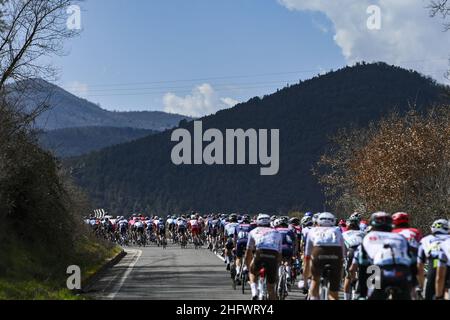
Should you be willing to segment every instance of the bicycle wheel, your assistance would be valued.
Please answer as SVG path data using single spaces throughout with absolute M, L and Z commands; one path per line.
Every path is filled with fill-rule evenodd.
M 247 273 L 243 271 L 241 271 L 241 284 L 242 294 L 245 294 L 245 289 L 247 281 Z

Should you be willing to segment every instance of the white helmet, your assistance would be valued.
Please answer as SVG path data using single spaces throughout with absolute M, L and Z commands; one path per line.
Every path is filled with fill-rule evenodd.
M 191 220 L 195 220 L 196 219 L 196 215 L 191 215 L 190 219 L 191 217 Z
M 441 219 L 434 221 L 431 227 L 431 230 L 433 234 L 448 234 L 449 232 L 449 224 L 448 220 L 444 219 Z
M 269 215 L 265 214 L 259 214 L 256 221 L 258 226 L 264 226 L 269 227 L 271 222 L 271 219 Z
M 318 215 L 317 221 L 318 225 L 322 227 L 332 227 L 336 225 L 336 218 L 333 214 L 328 212 L 325 212 Z

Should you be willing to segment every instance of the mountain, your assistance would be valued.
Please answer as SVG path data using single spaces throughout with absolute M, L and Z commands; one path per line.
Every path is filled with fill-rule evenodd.
M 63 158 L 83 155 L 93 151 L 102 149 L 106 147 L 132 141 L 156 133 L 156 131 L 144 129 L 107 127 L 81 127 L 77 128 L 72 128 L 58 129 L 46 132 L 39 133 L 39 141 L 42 147 L 54 152 L 56 156 Z
M 177 126 L 181 120 L 190 118 L 179 115 L 153 111 L 133 112 L 113 112 L 102 109 L 98 105 L 76 96 L 55 85 L 40 79 L 22 81 L 14 85 L 11 90 L 13 99 L 18 97 L 24 110 L 29 112 L 42 104 L 48 105 L 49 109 L 38 116 L 35 123 L 38 128 L 48 131 L 58 129 L 84 127 L 113 127 L 147 129 L 161 131 Z M 22 90 L 16 90 L 20 87 Z M 19 91 L 21 95 L 16 94 Z
M 203 129 L 216 128 L 223 132 L 227 129 L 280 129 L 280 172 L 273 176 L 260 176 L 260 166 L 208 166 L 204 165 L 186 166 L 175 166 L 171 160 L 171 152 L 176 143 L 171 141 L 171 130 L 113 147 L 67 162 L 79 184 L 86 189 L 96 204 L 118 214 L 142 211 L 159 214 L 184 211 L 194 209 L 203 212 L 281 212 L 293 209 L 324 210 L 324 196 L 321 189 L 310 170 L 329 146 L 329 138 L 342 128 L 365 126 L 394 110 L 403 113 L 415 104 L 418 109 L 423 111 L 433 104 L 449 102 L 448 88 L 416 72 L 381 63 L 370 64 L 360 63 L 285 88 L 262 98 L 256 97 L 231 109 L 221 111 L 214 115 L 203 118 Z M 193 122 L 182 121 L 179 125 L 193 133 Z

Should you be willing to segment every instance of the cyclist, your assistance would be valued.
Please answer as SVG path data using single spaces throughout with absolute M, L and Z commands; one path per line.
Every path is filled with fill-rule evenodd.
M 186 243 L 187 239 L 186 237 L 187 227 L 187 223 L 186 219 L 184 215 L 181 216 L 181 217 L 177 219 L 177 232 L 182 243 Z
M 274 226 L 274 223 L 275 221 L 278 217 L 276 215 L 272 215 L 270 219 L 270 225 L 273 229 Z
M 250 272 L 249 275 L 251 290 L 253 300 L 258 300 L 259 295 L 258 292 L 257 281 L 261 269 L 264 268 L 267 281 L 267 287 L 270 300 L 276 300 L 275 285 L 277 281 L 278 267 L 281 260 L 282 242 L 282 238 L 280 233 L 274 229 L 270 228 L 270 216 L 265 214 L 260 214 L 257 219 L 257 227 L 249 233 L 245 260 Z
M 244 256 L 247 245 L 249 233 L 254 229 L 250 224 L 251 220 L 249 215 L 244 215 L 241 222 L 238 226 L 236 231 L 237 235 L 236 242 L 236 277 L 238 285 L 240 284 L 239 281 L 241 272 L 245 271 L 242 266 L 242 259 Z
M 166 224 L 163 219 L 162 216 L 160 219 L 159 217 L 157 228 L 157 234 L 159 242 L 159 244 L 161 244 L 166 241 Z
M 274 224 L 274 228 L 281 234 L 282 238 L 282 264 L 285 266 L 287 275 L 287 281 L 288 287 L 290 287 L 292 264 L 295 260 L 297 256 L 297 252 L 298 248 L 297 243 L 297 238 L 295 232 L 289 228 L 289 217 L 282 217 L 275 220 Z
M 408 213 L 399 212 L 392 215 L 393 224 L 393 232 L 400 234 L 406 238 L 409 243 L 413 259 L 412 270 L 413 283 L 412 284 L 413 288 L 412 294 L 414 298 L 417 298 L 414 289 L 418 285 L 417 276 L 417 257 L 419 244 L 422 237 L 421 233 L 418 229 L 410 227 L 410 218 Z
M 210 219 L 208 221 L 208 228 L 209 246 L 211 250 L 216 248 L 217 250 L 220 225 L 219 215 L 215 215 Z
M 144 222 L 139 219 L 135 221 L 134 226 L 136 233 L 136 237 L 135 239 L 139 246 L 144 245 L 145 245 L 144 233 L 145 227 Z
M 367 291 L 368 300 L 384 300 L 388 299 L 391 293 L 394 300 L 410 300 L 412 283 L 411 267 L 413 260 L 409 244 L 405 237 L 392 232 L 392 217 L 388 213 L 382 212 L 376 212 L 371 217 L 370 221 L 371 231 L 365 236 L 352 265 L 352 271 L 355 270 L 357 265 L 360 267 L 359 274 L 359 279 L 361 287 L 361 295 L 365 296 Z M 367 283 L 367 266 L 375 266 L 379 267 L 381 273 L 379 287 L 372 288 L 368 288 Z M 395 289 L 393 292 L 388 292 L 388 289 Z
M 347 221 L 343 219 L 341 219 L 338 224 L 338 228 L 339 227 L 341 232 L 343 233 L 348 230 Z
M 425 300 L 433 300 L 435 293 L 436 273 L 439 262 L 440 249 L 441 243 L 450 238 L 449 231 L 449 222 L 445 219 L 440 219 L 433 222 L 431 226 L 431 234 L 421 239 L 418 251 L 418 272 L 419 294 L 424 289 L 425 279 L 425 274 L 424 269 L 426 263 L 428 266 L 428 270 L 426 279 L 425 296 L 424 295 Z M 447 274 L 447 281 L 449 277 Z
M 445 297 L 445 290 L 449 288 L 448 281 L 448 269 L 450 266 L 450 238 L 441 243 L 440 247 L 441 251 L 439 256 L 439 260 L 438 267 L 436 273 L 436 293 L 435 300 L 443 300 Z M 448 300 L 448 295 L 447 298 Z
M 233 249 L 235 248 L 236 244 L 236 239 L 238 226 L 239 226 L 237 214 L 231 214 L 229 217 L 229 221 L 230 222 L 225 225 L 225 234 L 224 234 L 226 239 L 225 246 L 225 257 L 226 269 L 228 272 L 231 268 L 231 265 L 233 253 Z
M 192 214 L 191 217 L 191 218 L 188 223 L 188 230 L 190 230 L 192 237 L 193 242 L 195 245 L 199 245 L 200 243 L 199 237 L 200 231 L 200 224 L 198 220 L 198 218 L 196 214 Z
M 119 221 L 118 219 L 118 224 L 120 235 L 121 235 L 123 239 L 125 239 L 128 231 L 128 221 L 124 217 L 120 217 Z
M 310 291 L 310 300 L 319 300 L 319 285 L 321 276 L 325 270 L 326 266 L 330 266 L 329 271 L 329 280 L 330 285 L 329 300 L 339 300 L 339 295 L 340 283 L 342 271 L 342 266 L 345 249 L 344 241 L 341 233 L 336 227 L 336 217 L 331 213 L 325 212 L 318 215 L 317 220 L 317 227 L 310 230 L 306 239 L 305 256 L 305 278 L 312 276 Z
M 343 291 L 344 289 L 344 300 L 351 300 L 352 298 L 351 285 L 355 279 L 355 275 L 349 271 L 352 264 L 355 254 L 365 235 L 363 231 L 360 230 L 360 217 L 356 215 L 352 215 L 347 221 L 348 230 L 343 233 L 344 243 L 346 247 L 346 252 L 344 268 L 345 272 L 345 277 Z

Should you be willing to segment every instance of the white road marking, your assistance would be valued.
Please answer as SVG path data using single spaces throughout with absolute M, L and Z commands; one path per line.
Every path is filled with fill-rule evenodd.
M 221 255 L 217 254 L 214 255 L 221 260 L 223 262 L 225 262 L 225 260 Z
M 117 286 L 116 290 L 115 290 L 110 294 L 107 296 L 107 300 L 108 299 L 114 300 L 117 294 L 118 294 L 127 278 L 133 269 L 135 265 L 140 258 L 142 254 L 142 250 L 133 250 L 135 253 L 134 259 L 133 261 L 128 267 L 126 271 L 121 278 L 119 283 Z

